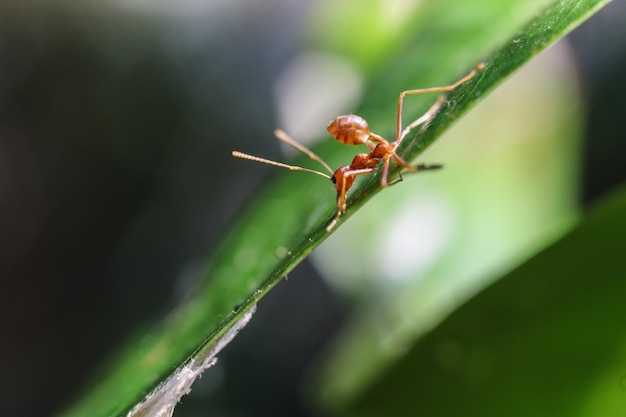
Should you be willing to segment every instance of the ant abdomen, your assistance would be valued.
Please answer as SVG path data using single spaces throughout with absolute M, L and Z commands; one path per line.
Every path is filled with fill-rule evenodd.
M 327 128 L 328 132 L 337 140 L 345 144 L 352 145 L 356 145 L 365 143 L 369 137 L 371 132 L 368 124 L 362 117 L 355 115 L 344 115 L 337 118 L 330 123 Z

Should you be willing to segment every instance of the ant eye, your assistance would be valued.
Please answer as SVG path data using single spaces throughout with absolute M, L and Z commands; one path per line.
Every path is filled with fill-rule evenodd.
M 334 175 L 331 179 L 332 183 L 335 184 L 337 183 L 336 175 L 335 177 Z

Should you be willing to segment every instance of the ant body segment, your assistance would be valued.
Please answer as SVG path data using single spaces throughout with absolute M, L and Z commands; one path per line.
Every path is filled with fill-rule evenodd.
M 356 115 L 347 115 L 338 117 L 328 125 L 327 130 L 339 142 L 349 145 L 365 144 L 369 149 L 370 153 L 359 153 L 353 159 L 350 165 L 343 166 L 334 171 L 318 156 L 310 150 L 289 137 L 284 131 L 278 129 L 274 131 L 275 136 L 283 142 L 308 156 L 322 165 L 329 174 L 323 172 L 297 166 L 285 164 L 236 151 L 231 152 L 233 157 L 246 159 L 292 170 L 309 172 L 330 179 L 333 183 L 337 193 L 336 198 L 337 212 L 332 222 L 327 226 L 326 231 L 330 232 L 336 224 L 341 214 L 345 212 L 347 208 L 346 194 L 353 184 L 357 176 L 374 173 L 382 161 L 381 187 L 389 186 L 388 178 L 389 162 L 391 158 L 404 168 L 411 172 L 441 168 L 440 164 L 412 166 L 396 153 L 396 149 L 400 144 L 405 135 L 414 128 L 430 120 L 437 112 L 444 101 L 445 96 L 440 96 L 434 105 L 420 117 L 402 131 L 402 116 L 403 100 L 406 95 L 413 95 L 436 92 L 449 92 L 474 77 L 476 73 L 484 68 L 484 64 L 478 64 L 469 74 L 448 86 L 403 91 L 400 95 L 398 101 L 398 111 L 396 125 L 396 138 L 395 142 L 389 142 L 381 136 L 371 131 L 366 120 Z

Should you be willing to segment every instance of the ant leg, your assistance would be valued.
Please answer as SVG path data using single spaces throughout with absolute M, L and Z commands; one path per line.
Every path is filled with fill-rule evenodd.
M 434 170 L 443 168 L 443 165 L 441 164 L 418 164 L 415 168 L 416 172 L 419 171 L 430 170 Z
M 388 174 L 389 162 L 389 158 L 385 158 L 384 161 L 381 178 L 381 187 L 386 188 L 388 185 Z
M 417 169 L 395 153 L 395 149 L 392 154 L 393 158 L 402 166 L 411 172 L 416 172 Z
M 399 173 L 399 175 L 397 179 L 396 179 L 392 182 L 388 184 L 389 187 L 394 185 L 398 183 L 403 181 L 403 178 L 401 173 Z
M 338 210 L 330 224 L 326 227 L 326 231 L 329 232 L 334 228 L 338 221 L 340 216 L 346 211 L 347 207 L 347 201 L 346 194 L 347 196 L 346 182 L 344 179 L 342 182 L 342 189 L 338 194 L 336 202 L 337 202 Z M 359 169 L 345 172 L 343 176 L 355 176 L 367 174 L 374 172 L 377 168 L 366 168 L 364 169 Z
M 476 66 L 471 72 L 451 85 L 446 86 L 429 88 L 403 91 L 400 95 L 398 101 L 398 109 L 396 131 L 396 142 L 402 137 L 401 133 L 403 132 L 402 127 L 402 116 L 403 100 L 406 95 L 413 95 L 438 92 L 447 92 L 453 90 L 460 85 L 468 81 L 475 76 L 477 72 L 484 69 L 485 65 L 482 63 Z
M 346 182 L 344 179 L 342 182 L 342 189 L 338 194 L 336 199 L 337 211 L 333 219 L 330 224 L 326 228 L 326 232 L 328 233 L 334 228 L 338 221 L 342 213 L 345 212 L 347 204 L 346 201 Z
M 374 142 L 386 144 L 388 144 L 388 141 L 381 136 L 372 132 L 369 133 L 369 138 Z M 373 150 L 373 148 L 370 149 Z
M 371 168 L 353 169 L 355 170 L 346 171 L 344 175 L 349 176 L 356 177 L 356 176 L 368 174 L 374 172 L 378 168 L 374 167 L 369 167 Z M 346 200 L 347 188 L 346 190 L 342 190 L 343 196 L 343 201 L 342 212 L 346 212 L 345 211 L 347 207 L 347 198 Z M 345 185 L 345 180 L 344 182 L 344 187 Z
M 342 181 L 342 187 L 340 195 L 340 200 L 341 204 L 340 205 L 338 204 L 339 211 L 336 217 L 337 218 L 338 218 L 340 214 L 346 211 L 347 205 L 347 201 L 346 196 L 347 192 L 346 185 L 346 180 Z
M 443 167 L 443 165 L 439 164 L 426 165 L 424 164 L 420 164 L 415 167 L 418 171 L 439 169 Z M 393 182 L 389 183 L 389 187 L 403 181 L 403 178 L 401 173 L 400 172 L 398 178 L 393 181 Z
M 438 111 L 445 100 L 445 95 L 440 95 L 435 103 L 421 116 L 413 122 L 406 127 L 401 133 L 399 140 L 401 141 L 411 130 L 420 125 L 428 121 L 433 118 Z
M 444 168 L 442 164 L 419 164 L 415 166 L 410 166 L 409 172 L 416 173 L 420 171 L 433 170 Z M 383 169 L 383 178 L 381 178 L 381 186 L 386 187 L 391 186 L 403 181 L 401 173 L 399 174 L 399 178 L 390 183 L 384 182 L 383 184 L 383 179 L 386 179 L 385 174 L 386 176 L 385 167 Z
M 334 228 L 337 223 L 340 216 L 342 212 L 339 208 L 335 216 L 329 225 L 325 229 L 328 234 L 333 228 Z

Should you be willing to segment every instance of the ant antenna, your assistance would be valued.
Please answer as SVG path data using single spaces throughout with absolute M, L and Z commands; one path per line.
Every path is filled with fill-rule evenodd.
M 310 169 L 302 167 L 290 165 L 278 162 L 247 154 L 242 152 L 236 151 L 232 151 L 232 156 L 235 157 L 263 163 L 271 165 L 288 169 L 294 171 L 301 171 L 308 172 L 330 179 L 331 177 L 325 173 Z
M 232 156 L 235 157 L 263 163 L 270 165 L 288 169 L 294 171 L 301 171 L 308 172 L 330 179 L 333 172 L 329 166 L 318 156 L 309 149 L 290 138 L 284 131 L 278 129 L 273 132 L 277 138 L 283 142 L 299 151 L 304 153 L 314 160 L 320 163 L 331 175 L 329 175 L 319 171 L 298 166 L 286 164 L 236 151 L 232 151 Z
M 333 171 L 327 163 L 309 149 L 303 145 L 297 142 L 293 139 L 287 135 L 287 133 L 280 129 L 276 129 L 274 132 L 275 136 L 284 143 L 291 146 L 297 150 L 307 155 L 312 159 L 318 162 L 332 175 Z

